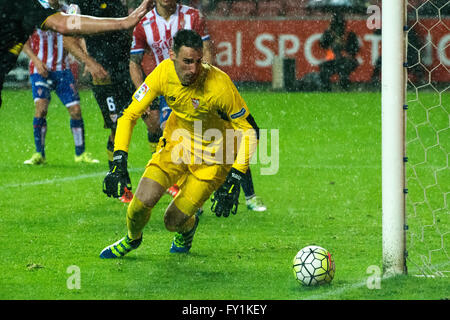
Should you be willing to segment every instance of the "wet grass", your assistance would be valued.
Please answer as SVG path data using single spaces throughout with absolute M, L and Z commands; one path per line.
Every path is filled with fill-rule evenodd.
M 102 163 L 93 165 L 80 165 L 73 162 L 74 149 L 67 112 L 54 96 L 48 115 L 47 165 L 40 167 L 28 167 L 22 164 L 34 151 L 32 121 L 34 109 L 30 91 L 7 91 L 3 93 L 4 104 L 0 110 L 0 133 L 3 151 L 0 160 L 1 191 L 0 204 L 0 238 L 2 245 L 0 299 L 35 299 L 214 300 L 393 299 L 443 299 L 449 296 L 449 278 L 418 278 L 411 275 L 381 281 L 379 286 L 368 285 L 375 274 L 367 271 L 381 268 L 381 98 L 378 93 L 302 93 L 242 92 L 261 130 L 266 128 L 268 135 L 277 132 L 279 139 L 279 154 L 270 154 L 272 139 L 268 145 L 270 163 L 261 161 L 262 150 L 257 154 L 258 160 L 252 167 L 255 188 L 270 210 L 264 213 L 250 212 L 245 208 L 243 195 L 237 216 L 217 218 L 210 212 L 207 204 L 190 254 L 181 256 L 168 254 L 173 235 L 164 228 L 162 215 L 171 198 L 166 195 L 154 209 L 150 223 L 146 227 L 142 246 L 122 259 L 109 261 L 100 260 L 97 255 L 104 247 L 125 235 L 125 205 L 104 195 L 101 190 L 103 177 L 107 170 L 106 143 L 108 132 L 104 130 L 101 115 L 89 90 L 81 93 L 87 148 Z M 293 277 L 291 264 L 294 256 L 304 246 L 312 244 L 323 246 L 333 253 L 336 264 L 336 275 L 331 285 L 312 288 L 300 287 Z M 143 123 L 139 121 L 134 133 L 129 156 L 131 178 L 135 187 L 150 155 Z M 270 175 L 263 174 L 264 170 L 278 160 L 278 170 Z M 74 281 L 74 270 L 80 273 L 79 282 Z

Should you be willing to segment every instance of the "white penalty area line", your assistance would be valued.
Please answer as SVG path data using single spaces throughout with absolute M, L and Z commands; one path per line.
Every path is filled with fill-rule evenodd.
M 59 178 L 49 179 L 34 181 L 6 185 L 0 186 L 0 190 L 4 190 L 12 188 L 25 187 L 31 187 L 43 185 L 62 183 L 71 182 L 80 180 L 85 179 L 89 179 L 93 178 L 102 177 L 106 175 L 107 171 L 103 171 L 101 172 L 97 172 L 89 174 L 84 174 L 75 176 L 71 176 Z M 132 172 L 143 172 L 146 168 L 132 168 L 127 171 Z

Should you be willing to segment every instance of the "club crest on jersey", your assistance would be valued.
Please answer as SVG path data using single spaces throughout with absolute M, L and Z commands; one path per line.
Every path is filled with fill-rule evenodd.
M 196 109 L 197 109 L 199 105 L 199 103 L 200 103 L 198 99 L 196 99 L 192 98 L 192 100 L 191 98 L 192 104 L 195 110 Z
M 135 99 L 140 102 L 144 96 L 145 96 L 148 91 L 148 87 L 146 83 L 143 83 L 135 93 L 134 96 Z

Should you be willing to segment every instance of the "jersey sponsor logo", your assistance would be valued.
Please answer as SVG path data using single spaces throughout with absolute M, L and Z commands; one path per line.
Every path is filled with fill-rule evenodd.
M 243 106 L 242 109 L 239 111 L 235 113 L 230 115 L 231 120 L 232 119 L 236 119 L 242 116 L 246 113 L 246 110 Z
M 146 94 L 148 91 L 148 87 L 146 83 L 143 83 L 139 88 L 134 95 L 134 98 L 138 101 L 140 102 Z

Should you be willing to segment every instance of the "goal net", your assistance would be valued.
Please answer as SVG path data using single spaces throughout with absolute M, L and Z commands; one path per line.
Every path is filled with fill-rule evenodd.
M 449 242 L 450 234 L 450 214 L 449 210 L 450 192 L 450 174 L 449 165 L 450 141 L 450 2 L 446 0 L 406 0 L 407 25 L 405 29 L 407 36 L 407 62 L 405 66 L 407 70 L 406 87 L 406 134 L 405 138 L 406 152 L 405 164 L 406 196 L 405 200 L 406 218 L 406 240 L 408 273 L 420 276 L 450 276 Z

